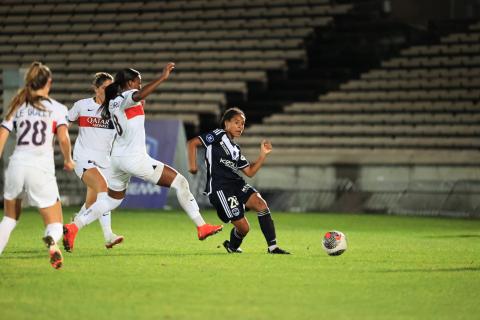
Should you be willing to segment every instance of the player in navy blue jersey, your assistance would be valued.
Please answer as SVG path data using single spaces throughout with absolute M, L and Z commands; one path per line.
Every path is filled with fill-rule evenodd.
M 226 110 L 221 120 L 221 129 L 217 129 L 194 138 L 188 141 L 189 171 L 193 174 L 197 173 L 197 161 L 196 152 L 198 147 L 203 146 L 205 150 L 205 154 L 207 173 L 207 184 L 204 192 L 209 198 L 210 202 L 215 208 L 220 219 L 226 223 L 231 221 L 234 226 L 230 234 L 230 240 L 226 240 L 223 244 L 228 253 L 241 253 L 240 245 L 250 229 L 248 221 L 244 214 L 246 208 L 257 211 L 260 226 L 268 245 L 267 252 L 273 254 L 290 254 L 277 246 L 275 227 L 267 204 L 256 189 L 246 183 L 239 173 L 240 169 L 247 177 L 253 177 L 261 167 L 272 149 L 271 143 L 265 140 L 261 141 L 260 154 L 257 160 L 251 164 L 242 154 L 239 145 L 235 144 L 234 139 L 241 136 L 244 130 L 246 118 L 244 112 L 236 107 Z

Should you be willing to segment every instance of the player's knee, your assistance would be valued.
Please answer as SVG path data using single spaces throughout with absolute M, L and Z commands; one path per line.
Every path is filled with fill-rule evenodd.
M 249 233 L 250 229 L 249 223 L 247 222 L 248 223 L 244 223 L 236 225 L 235 226 L 235 227 L 240 234 L 244 237 Z
M 172 187 L 178 191 L 176 192 L 189 192 L 189 185 L 188 181 L 183 175 L 179 174 L 177 174 L 177 175 L 174 179 L 171 186 Z
M 267 204 L 262 198 L 262 200 L 255 203 L 255 207 L 253 209 L 257 212 L 269 212 L 269 209 Z

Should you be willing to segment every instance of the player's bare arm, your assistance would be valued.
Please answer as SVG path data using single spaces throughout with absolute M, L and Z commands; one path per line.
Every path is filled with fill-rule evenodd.
M 74 168 L 75 164 L 72 158 L 71 153 L 71 145 L 68 131 L 68 127 L 64 125 L 63 125 L 57 128 L 57 136 L 60 148 L 61 151 L 64 159 L 64 169 L 68 171 L 72 171 Z
M 3 155 L 3 153 L 4 147 L 8 138 L 10 132 L 5 128 L 4 127 L 0 127 L 0 159 Z
M 265 161 L 268 155 L 269 154 L 270 154 L 273 149 L 271 142 L 267 140 L 263 140 L 261 143 L 259 156 L 256 161 L 252 163 L 248 166 L 242 169 L 243 173 L 247 176 L 249 177 L 253 177 L 258 171 L 261 167 Z
M 163 81 L 167 80 L 170 74 L 175 67 L 175 63 L 171 62 L 169 62 L 164 68 L 162 74 L 156 79 L 146 85 L 141 89 L 133 94 L 132 99 L 135 101 L 140 101 L 144 99 L 154 91 Z
M 187 143 L 187 147 L 189 166 L 189 172 L 193 174 L 196 174 L 198 170 L 197 165 L 197 148 L 202 145 L 202 144 L 201 140 L 197 137 L 190 139 Z

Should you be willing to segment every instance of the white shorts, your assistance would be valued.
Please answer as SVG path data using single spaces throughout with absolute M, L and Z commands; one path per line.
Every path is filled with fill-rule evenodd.
M 108 183 L 110 189 L 116 191 L 122 191 L 127 189 L 131 177 L 134 176 L 157 185 L 164 167 L 163 163 L 150 157 L 147 154 L 141 155 L 133 155 L 120 157 L 116 156 L 111 156 L 111 174 Z
M 84 172 L 88 170 L 96 167 L 103 176 L 107 182 L 110 176 L 111 170 L 111 168 L 103 168 L 99 166 L 92 160 L 76 159 L 75 162 L 75 168 L 74 170 L 77 176 L 81 179 L 82 179 Z
M 21 199 L 24 191 L 26 193 L 30 205 L 40 208 L 46 208 L 54 205 L 60 198 L 57 183 L 54 172 L 44 171 L 37 167 L 27 166 L 9 163 L 7 170 L 5 172 L 4 197 L 7 200 Z

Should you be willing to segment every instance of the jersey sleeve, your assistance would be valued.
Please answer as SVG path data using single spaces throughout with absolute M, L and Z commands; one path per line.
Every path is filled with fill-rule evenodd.
M 74 104 L 70 110 L 68 112 L 68 121 L 73 122 L 77 121 L 78 118 L 80 114 L 79 106 L 78 103 L 74 103 Z
M 127 91 L 123 93 L 122 94 L 122 95 L 124 99 L 121 104 L 121 109 L 126 109 L 133 106 L 137 105 L 141 102 L 137 101 L 134 101 L 133 98 L 133 94 L 139 90 L 134 89 L 132 90 Z
M 55 110 L 54 121 L 54 127 L 53 129 L 56 134 L 56 132 L 57 128 L 62 125 L 68 125 L 69 117 L 69 113 L 67 108 L 63 105 L 59 105 L 56 111 Z
M 2 127 L 6 129 L 10 132 L 13 130 L 14 126 L 14 119 L 13 119 L 14 117 L 13 116 L 10 120 L 6 120 L 6 119 L 2 121 L 1 126 Z
M 221 134 L 217 134 L 215 131 L 211 131 L 206 133 L 205 133 L 198 136 L 204 146 L 207 147 L 221 140 Z
M 238 168 L 241 169 L 248 167 L 250 164 L 249 162 L 244 155 L 240 152 L 240 156 L 237 165 Z

